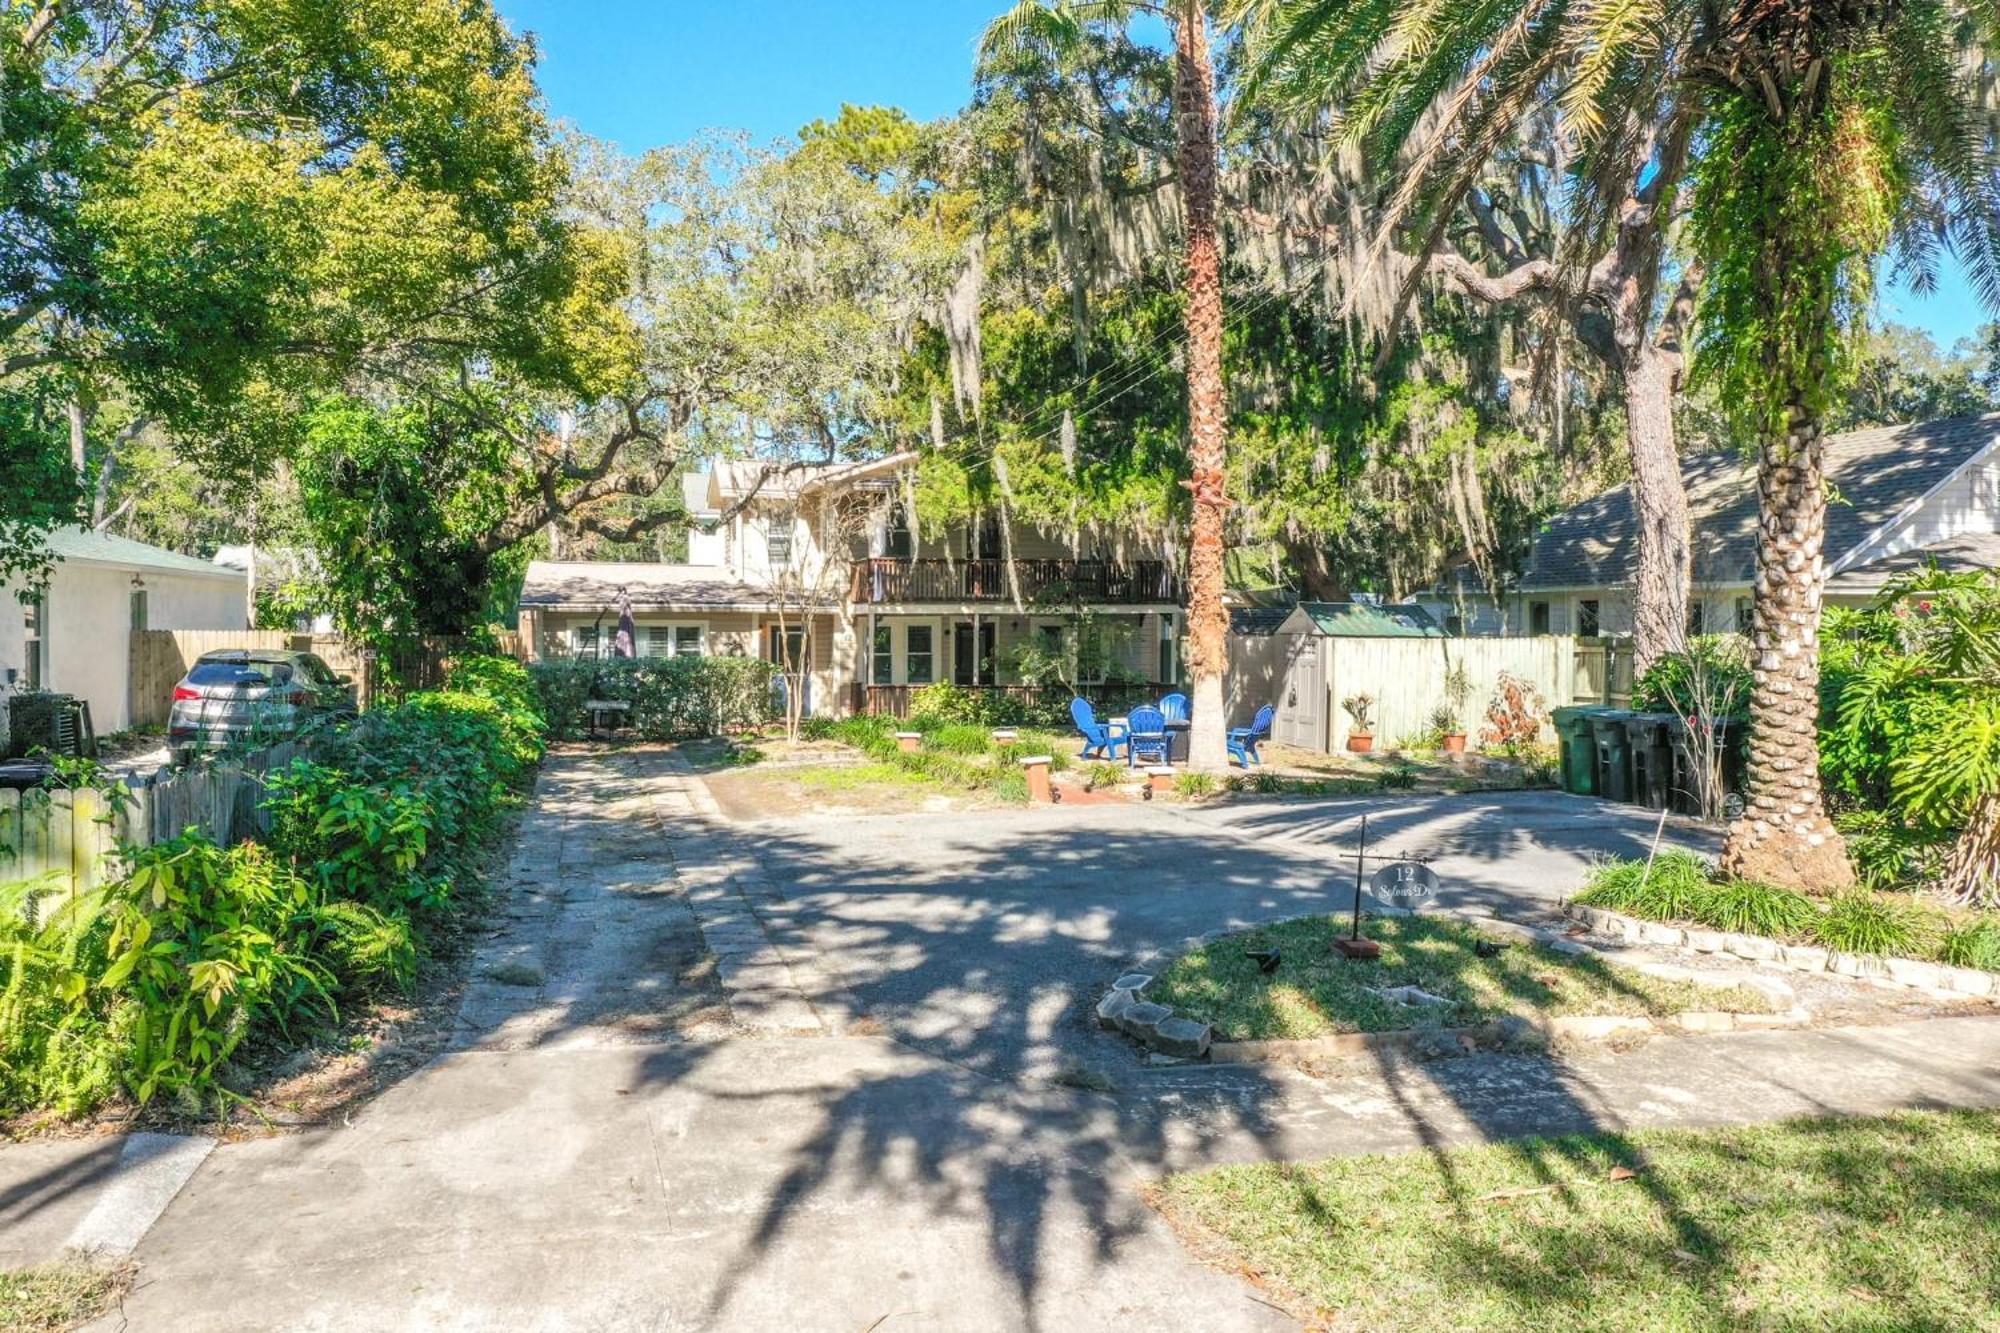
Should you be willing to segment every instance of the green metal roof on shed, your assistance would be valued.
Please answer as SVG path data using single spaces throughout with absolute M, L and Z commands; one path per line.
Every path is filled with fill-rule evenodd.
M 1415 605 L 1382 605 L 1353 602 L 1304 602 L 1299 605 L 1279 629 L 1279 633 L 1313 633 L 1333 637 L 1446 638 L 1443 628 L 1423 609 Z

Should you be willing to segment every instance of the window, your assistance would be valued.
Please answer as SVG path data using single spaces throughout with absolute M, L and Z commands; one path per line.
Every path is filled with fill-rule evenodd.
M 1690 639 L 1706 634 L 1705 623 L 1705 606 L 1698 598 L 1690 601 L 1688 610 L 1686 632 Z
M 1465 632 L 1464 616 L 1456 612 L 1447 612 L 1444 621 L 1444 629 L 1447 636 L 1454 637 L 1462 637 Z
M 931 684 L 933 680 L 933 666 L 934 656 L 932 627 L 925 625 L 911 625 L 906 631 L 905 668 L 906 683 L 913 685 Z
M 580 658 L 594 657 L 598 655 L 599 647 L 599 629 L 595 624 L 574 626 L 571 631 L 573 653 Z
M 25 689 L 38 690 L 43 687 L 45 664 L 45 628 L 47 621 L 47 602 L 45 594 L 25 603 Z
M 883 547 L 883 554 L 888 558 L 907 559 L 913 556 L 913 538 L 907 515 L 899 504 L 891 509 L 885 531 Z
M 145 631 L 148 627 L 148 594 L 146 590 L 141 589 L 130 592 L 130 628 L 135 631 Z
M 880 686 L 893 684 L 893 629 L 891 625 L 878 623 L 874 629 L 870 652 L 870 677 L 873 684 Z
M 981 518 L 968 529 L 967 540 L 967 555 L 970 560 L 996 560 L 1002 558 L 1002 546 L 1000 526 L 997 518 L 989 515 Z
M 1586 599 L 1578 602 L 1576 632 L 1579 637 L 1594 638 L 1600 636 L 1600 602 L 1596 599 Z
M 672 626 L 650 626 L 645 629 L 646 655 L 655 658 L 682 656 L 703 656 L 705 650 L 703 626 L 698 625 L 676 625 Z
M 788 566 L 792 551 L 792 535 L 790 520 L 779 521 L 774 520 L 766 531 L 765 539 L 768 563 L 773 569 Z
M 1754 632 L 1754 600 L 1749 597 L 1738 597 L 1735 601 L 1735 626 L 1738 633 L 1748 636 Z
M 1551 612 L 1550 603 L 1546 601 L 1531 602 L 1529 609 L 1529 633 L 1537 635 L 1545 635 L 1551 632 Z
M 1079 631 L 1076 670 L 1078 683 L 1100 683 L 1104 680 L 1107 655 L 1102 628 L 1096 625 L 1089 625 Z

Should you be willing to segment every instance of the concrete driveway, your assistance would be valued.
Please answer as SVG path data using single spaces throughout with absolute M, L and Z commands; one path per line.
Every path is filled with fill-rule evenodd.
M 739 826 L 789 898 L 786 908 L 865 1010 L 904 1042 L 987 1074 L 1044 1077 L 1085 1065 L 1109 1073 L 1138 1060 L 1131 1048 L 1099 1040 L 1087 1020 L 1090 1007 L 1115 975 L 1207 933 L 1351 906 L 1361 819 L 1368 817 L 1370 853 L 1434 855 L 1442 905 L 1481 906 L 1522 920 L 1549 911 L 1558 897 L 1574 893 L 1594 857 L 1644 855 L 1658 827 L 1657 815 L 1558 793 L 1533 792 L 1475 796 L 1240 800 L 1194 807 L 1166 803 L 1044 808 L 856 820 L 803 819 Z M 1712 850 L 1713 835 L 1676 820 L 1667 830 L 1668 843 Z
M 216 1148 L 138 1246 L 141 1282 L 104 1330 L 868 1330 L 1276 1329 L 1290 1323 L 1245 1282 L 1196 1261 L 1144 1202 L 1149 1180 L 1214 1163 L 1409 1149 L 1502 1136 L 2000 1100 L 2000 1024 L 1981 1018 L 1892 1029 L 1681 1038 L 1564 1061 L 1488 1054 L 1424 1065 L 1387 1052 L 1375 1066 L 1320 1080 L 1277 1066 L 1154 1066 L 1086 1021 L 1097 991 L 1131 960 L 1206 932 L 1347 903 L 1346 828 L 1365 809 L 1396 840 L 1439 852 L 1449 893 L 1533 910 L 1571 887 L 1588 854 L 1639 850 L 1653 831 L 1645 817 L 1551 796 L 1095 807 L 724 825 L 677 756 L 641 751 L 552 759 L 520 844 L 512 902 L 477 964 L 454 1048 L 342 1124 Z M 723 1005 L 734 1029 L 680 1026 Z M 32 1187 L 0 1194 L 48 1207 Z

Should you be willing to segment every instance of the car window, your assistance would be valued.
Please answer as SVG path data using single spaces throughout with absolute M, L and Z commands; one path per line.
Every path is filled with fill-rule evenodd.
M 321 684 L 330 686 L 338 683 L 337 675 L 325 661 L 314 654 L 304 654 L 300 660 L 307 666 L 309 675 Z
M 190 685 L 223 687 L 275 685 L 289 682 L 293 676 L 289 664 L 264 661 L 198 661 L 188 674 L 187 681 Z

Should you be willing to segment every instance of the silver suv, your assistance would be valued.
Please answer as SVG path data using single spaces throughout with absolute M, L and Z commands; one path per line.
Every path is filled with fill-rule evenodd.
M 196 750 L 279 742 L 316 723 L 356 714 L 357 704 L 350 676 L 338 675 L 316 654 L 279 650 L 221 650 L 203 654 L 174 689 L 168 729 L 168 743 L 175 763 L 185 762 Z

